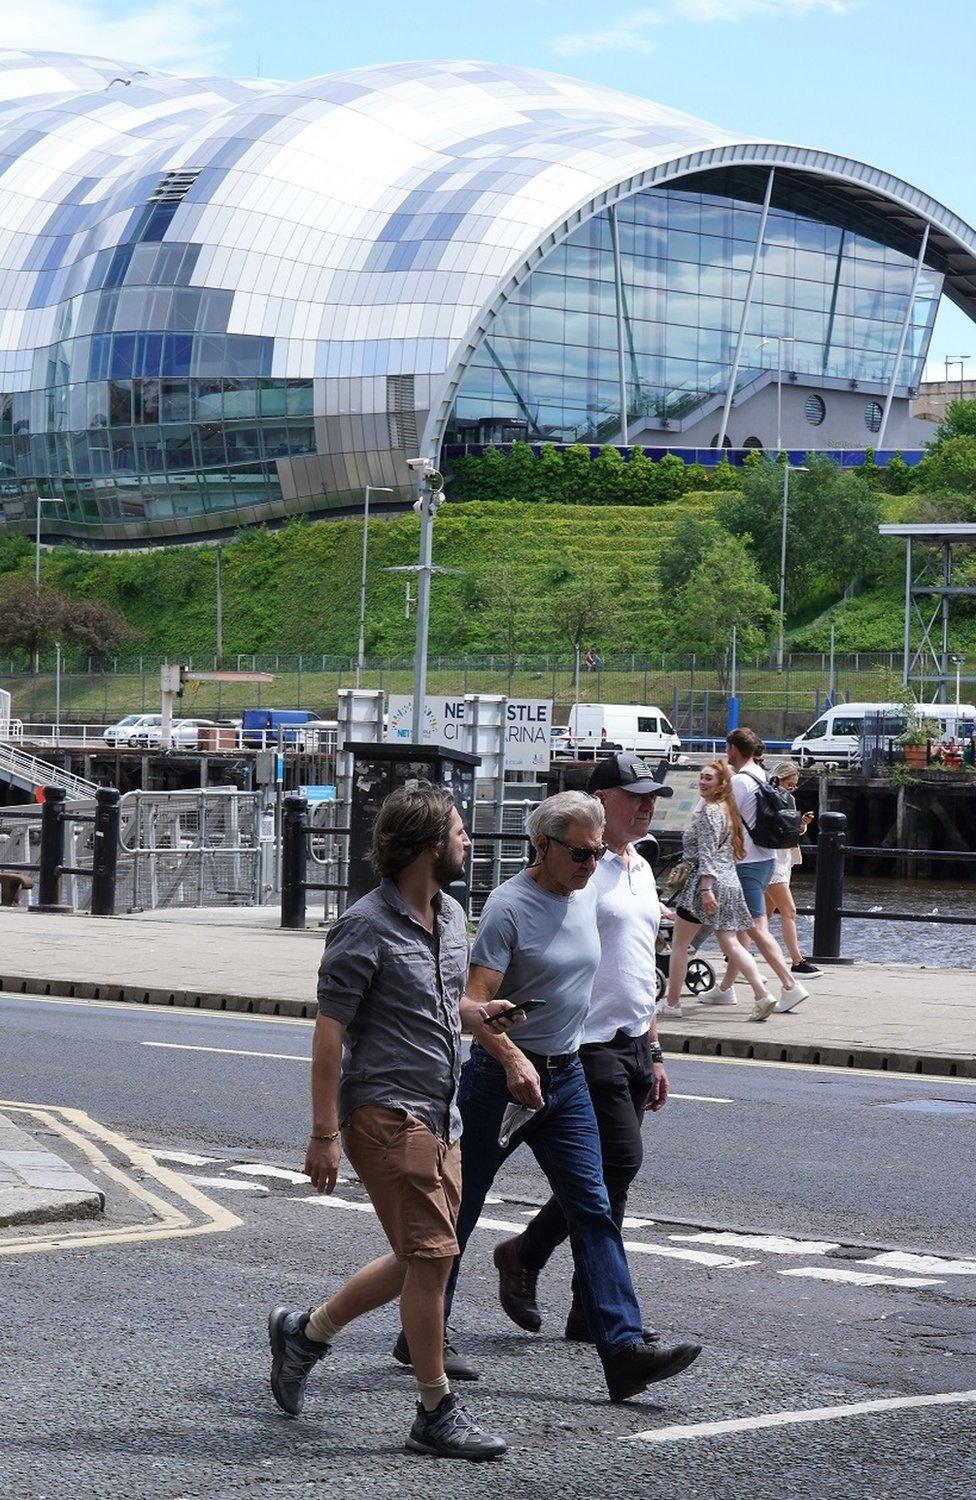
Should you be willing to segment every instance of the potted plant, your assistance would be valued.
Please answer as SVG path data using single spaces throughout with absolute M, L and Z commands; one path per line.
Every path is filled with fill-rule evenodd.
M 928 748 L 931 741 L 939 738 L 940 730 L 938 724 L 931 720 L 922 718 L 917 711 L 917 707 L 913 704 L 904 732 L 899 736 L 898 743 L 903 747 L 906 765 L 916 768 L 925 768 L 928 762 Z

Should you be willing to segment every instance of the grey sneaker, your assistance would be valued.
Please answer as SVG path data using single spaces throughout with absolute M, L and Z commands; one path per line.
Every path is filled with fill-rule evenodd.
M 271 1388 L 275 1401 L 283 1412 L 292 1417 L 298 1417 L 303 1409 L 306 1383 L 311 1370 L 329 1349 L 330 1345 L 308 1339 L 303 1332 L 308 1315 L 304 1310 L 278 1306 L 270 1313 L 268 1325 L 272 1356 L 271 1377 Z
M 507 1451 L 507 1444 L 502 1438 L 481 1429 L 450 1391 L 433 1412 L 427 1412 L 420 1402 L 417 1407 L 417 1414 L 405 1443 L 406 1450 L 435 1456 L 480 1461 L 496 1458 Z
M 450 1380 L 475 1381 L 479 1379 L 479 1372 L 473 1365 L 452 1343 L 446 1334 L 443 1353 L 444 1371 Z M 405 1368 L 412 1369 L 412 1362 L 406 1337 L 401 1329 L 392 1351 L 393 1358 Z

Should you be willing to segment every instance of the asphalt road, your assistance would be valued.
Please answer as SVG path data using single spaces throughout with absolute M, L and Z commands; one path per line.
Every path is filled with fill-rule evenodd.
M 646 1316 L 670 1336 L 700 1339 L 706 1351 L 691 1372 L 621 1407 L 608 1405 L 595 1356 L 560 1339 L 568 1299 L 569 1256 L 555 1259 L 543 1282 L 544 1332 L 532 1338 L 510 1326 L 497 1306 L 490 1249 L 546 1191 L 533 1159 L 523 1150 L 506 1166 L 467 1253 L 455 1313 L 458 1338 L 482 1369 L 482 1380 L 462 1394 L 479 1416 L 509 1437 L 510 1456 L 485 1468 L 410 1458 L 400 1451 L 412 1403 L 411 1380 L 387 1356 L 397 1322 L 390 1309 L 346 1331 L 316 1377 L 301 1421 L 281 1419 L 269 1398 L 264 1324 L 270 1304 L 317 1302 L 384 1243 L 358 1183 L 346 1180 L 326 1202 L 298 1178 L 306 1134 L 308 1023 L 0 996 L 0 1099 L 75 1109 L 154 1156 L 243 1223 L 216 1233 L 30 1252 L 31 1231 L 0 1259 L 4 1319 L 0 1323 L 0 1491 L 35 1500 L 71 1492 L 78 1500 L 194 1497 L 429 1496 L 661 1496 L 878 1500 L 920 1490 L 944 1500 L 971 1500 L 976 1491 L 976 1263 L 976 1189 L 973 1172 L 976 1087 L 958 1082 L 680 1058 L 670 1067 L 676 1098 L 645 1126 L 646 1163 L 631 1198 L 630 1259 Z M 113 1148 L 106 1226 L 151 1230 L 153 1217 L 134 1189 L 167 1191 Z M 962 1392 L 970 1402 L 913 1406 L 916 1398 Z M 713 1433 L 701 1424 L 747 1421 L 746 1430 Z M 831 1420 L 800 1423 L 795 1415 L 823 1407 Z

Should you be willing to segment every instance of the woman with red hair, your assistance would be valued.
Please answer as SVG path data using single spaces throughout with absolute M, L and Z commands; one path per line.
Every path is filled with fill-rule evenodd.
M 692 869 L 676 900 L 676 917 L 669 968 L 667 1005 L 661 1010 L 661 1019 L 682 1017 L 680 998 L 688 963 L 688 949 L 698 927 L 706 924 L 714 929 L 717 941 L 726 959 L 742 973 L 752 988 L 756 1003 L 750 1020 L 765 1021 L 776 1005 L 750 952 L 739 941 L 737 933 L 751 923 L 736 869 L 736 859 L 743 856 L 742 824 L 732 787 L 732 774 L 727 760 L 720 758 L 703 766 L 699 779 L 701 801 L 683 835 L 683 854 Z

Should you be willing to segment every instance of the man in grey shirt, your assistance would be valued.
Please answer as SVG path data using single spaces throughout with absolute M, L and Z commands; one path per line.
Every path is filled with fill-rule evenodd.
M 518 1044 L 508 1035 L 476 1024 L 471 1056 L 462 1071 L 459 1101 L 464 1128 L 462 1139 L 462 1200 L 456 1228 L 461 1254 L 475 1225 L 500 1164 L 523 1140 L 531 1147 L 567 1220 L 586 1318 L 601 1358 L 611 1401 L 621 1401 L 689 1367 L 701 1351 L 695 1343 L 656 1348 L 647 1344 L 619 1227 L 614 1222 L 603 1178 L 599 1131 L 578 1052 L 600 955 L 595 896 L 588 884 L 604 851 L 602 804 L 582 792 L 564 792 L 546 800 L 529 815 L 528 830 L 537 856 L 534 864 L 498 887 L 487 900 L 473 949 L 466 996 L 483 1009 L 499 996 L 527 1010 L 527 1019 L 517 1027 Z M 503 1145 L 499 1138 L 507 1109 L 516 1104 L 536 1112 Z M 448 1308 L 457 1278 L 457 1263 L 448 1290 Z
M 461 1001 L 467 965 L 467 932 L 463 910 L 442 888 L 463 874 L 470 842 L 449 792 L 422 781 L 390 795 L 381 808 L 373 832 L 372 861 L 382 878 L 379 887 L 351 906 L 330 930 L 320 968 L 312 1064 L 312 1127 L 305 1167 L 315 1189 L 330 1194 L 337 1180 L 341 1137 L 347 1156 L 366 1189 L 392 1249 L 360 1270 L 326 1302 L 308 1312 L 280 1305 L 270 1314 L 271 1387 L 279 1407 L 292 1417 L 301 1414 L 308 1376 L 342 1329 L 356 1317 L 397 1298 L 421 1399 L 405 1446 L 415 1452 L 478 1460 L 505 1452 L 504 1440 L 480 1429 L 454 1397 L 444 1368 L 444 1292 L 458 1245 L 455 1228 L 460 1192 L 460 1118 L 455 1100 L 459 1078 L 460 1021 L 485 1023 L 512 1007 L 502 1003 L 480 1006 Z

